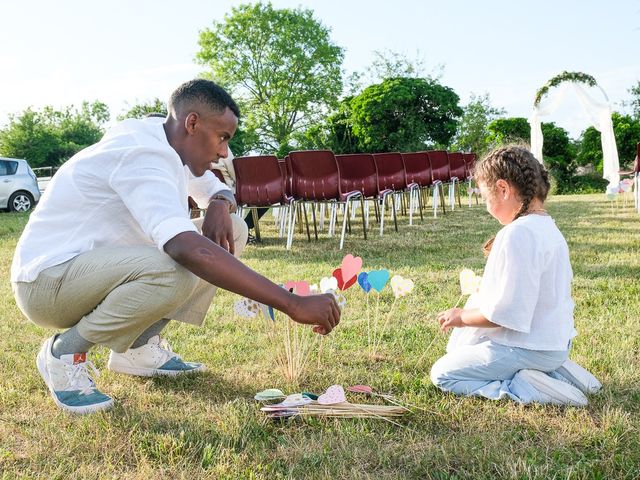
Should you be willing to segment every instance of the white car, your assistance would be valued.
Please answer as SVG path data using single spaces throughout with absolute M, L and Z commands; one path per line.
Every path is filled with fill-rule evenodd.
M 40 199 L 40 192 L 35 174 L 28 164 L 26 160 L 0 157 L 0 209 L 5 209 L 15 212 L 26 212 L 33 208 Z

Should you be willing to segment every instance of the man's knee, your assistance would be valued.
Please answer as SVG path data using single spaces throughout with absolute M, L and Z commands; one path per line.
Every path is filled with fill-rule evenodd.
M 152 283 L 162 288 L 163 294 L 158 296 L 158 299 L 171 305 L 178 305 L 191 295 L 199 283 L 199 278 L 194 274 L 167 255 L 160 252 L 160 253 L 153 261 L 146 265 L 146 271 L 142 274 Z

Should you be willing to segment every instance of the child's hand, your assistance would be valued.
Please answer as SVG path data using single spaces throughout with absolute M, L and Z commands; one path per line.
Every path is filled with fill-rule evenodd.
M 291 319 L 301 324 L 309 325 L 313 325 L 313 332 L 320 334 L 325 335 L 331 332 L 334 327 L 340 322 L 340 310 L 333 295 L 329 294 L 320 294 L 322 295 L 298 296 L 294 296 L 295 300 L 292 312 L 288 313 Z
M 461 315 L 464 310 L 460 308 L 451 308 L 451 309 L 441 312 L 437 316 L 437 321 L 439 322 L 441 330 L 445 332 L 449 330 L 454 327 L 462 327 L 466 326 L 462 321 Z

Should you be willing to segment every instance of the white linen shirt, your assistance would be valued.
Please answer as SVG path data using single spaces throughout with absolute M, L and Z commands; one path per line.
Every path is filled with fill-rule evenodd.
M 550 216 L 532 214 L 522 217 L 507 225 L 497 234 L 485 268 L 477 300 L 480 313 L 501 327 L 482 329 L 484 335 L 499 344 L 535 350 L 567 350 L 569 341 L 576 335 L 573 316 L 574 303 L 571 297 L 571 282 L 573 276 L 566 241 Z
M 207 205 L 209 197 L 220 191 L 229 189 L 210 172 L 198 178 L 194 177 L 168 142 L 161 119 L 134 120 L 129 118 L 110 129 L 98 143 L 83 150 L 66 162 L 54 176 L 29 220 L 17 245 L 11 269 L 11 282 L 33 282 L 44 269 L 63 263 L 82 253 L 101 247 L 154 245 L 162 251 L 166 242 L 181 232 L 198 231 L 189 218 L 187 197 L 191 193 L 198 203 Z

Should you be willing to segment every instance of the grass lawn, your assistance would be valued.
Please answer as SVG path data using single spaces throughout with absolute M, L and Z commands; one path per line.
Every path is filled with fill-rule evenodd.
M 16 307 L 8 280 L 12 253 L 27 216 L 0 213 L 0 269 L 5 279 L 0 289 L 0 478 L 74 478 L 181 479 L 210 478 L 342 478 L 541 478 L 640 478 L 640 217 L 630 204 L 613 209 L 603 195 L 553 197 L 547 206 L 568 240 L 574 272 L 575 315 L 578 334 L 571 357 L 596 374 L 605 386 L 586 409 L 530 406 L 445 395 L 431 385 L 427 372 L 444 350 L 448 336 L 438 333 L 433 314 L 454 304 L 459 297 L 458 272 L 465 267 L 481 272 L 484 262 L 480 245 L 500 228 L 481 205 L 457 210 L 435 220 L 430 217 L 410 228 L 401 216 L 399 233 L 393 233 L 389 222 L 384 238 L 373 233 L 365 243 L 356 225 L 342 252 L 337 250 L 339 238 L 325 238 L 309 243 L 298 233 L 290 253 L 285 250 L 270 221 L 261 222 L 265 243 L 245 249 L 246 264 L 277 281 L 303 279 L 313 283 L 332 273 L 347 252 L 363 257 L 365 270 L 384 268 L 416 281 L 415 293 L 396 302 L 391 326 L 380 347 L 381 360 L 371 360 L 367 353 L 365 294 L 356 286 L 344 292 L 348 302 L 338 329 L 324 341 L 321 367 L 315 363 L 298 387 L 288 386 L 274 364 L 274 346 L 266 334 L 264 319 L 240 319 L 231 313 L 236 296 L 222 291 L 209 312 L 204 329 L 171 323 L 165 333 L 176 351 L 188 359 L 203 361 L 209 367 L 207 373 L 182 379 L 139 379 L 106 371 L 107 349 L 96 348 L 92 359 L 101 372 L 97 385 L 118 401 L 112 412 L 77 418 L 58 411 L 35 368 L 35 356 L 43 340 L 53 333 L 28 323 Z M 258 391 L 276 386 L 290 393 L 303 390 L 320 393 L 331 384 L 369 384 L 377 391 L 394 393 L 399 400 L 420 407 L 401 420 L 402 428 L 377 420 L 320 420 L 266 421 L 252 397 Z M 393 303 L 389 287 L 382 294 L 380 310 L 385 313 Z

